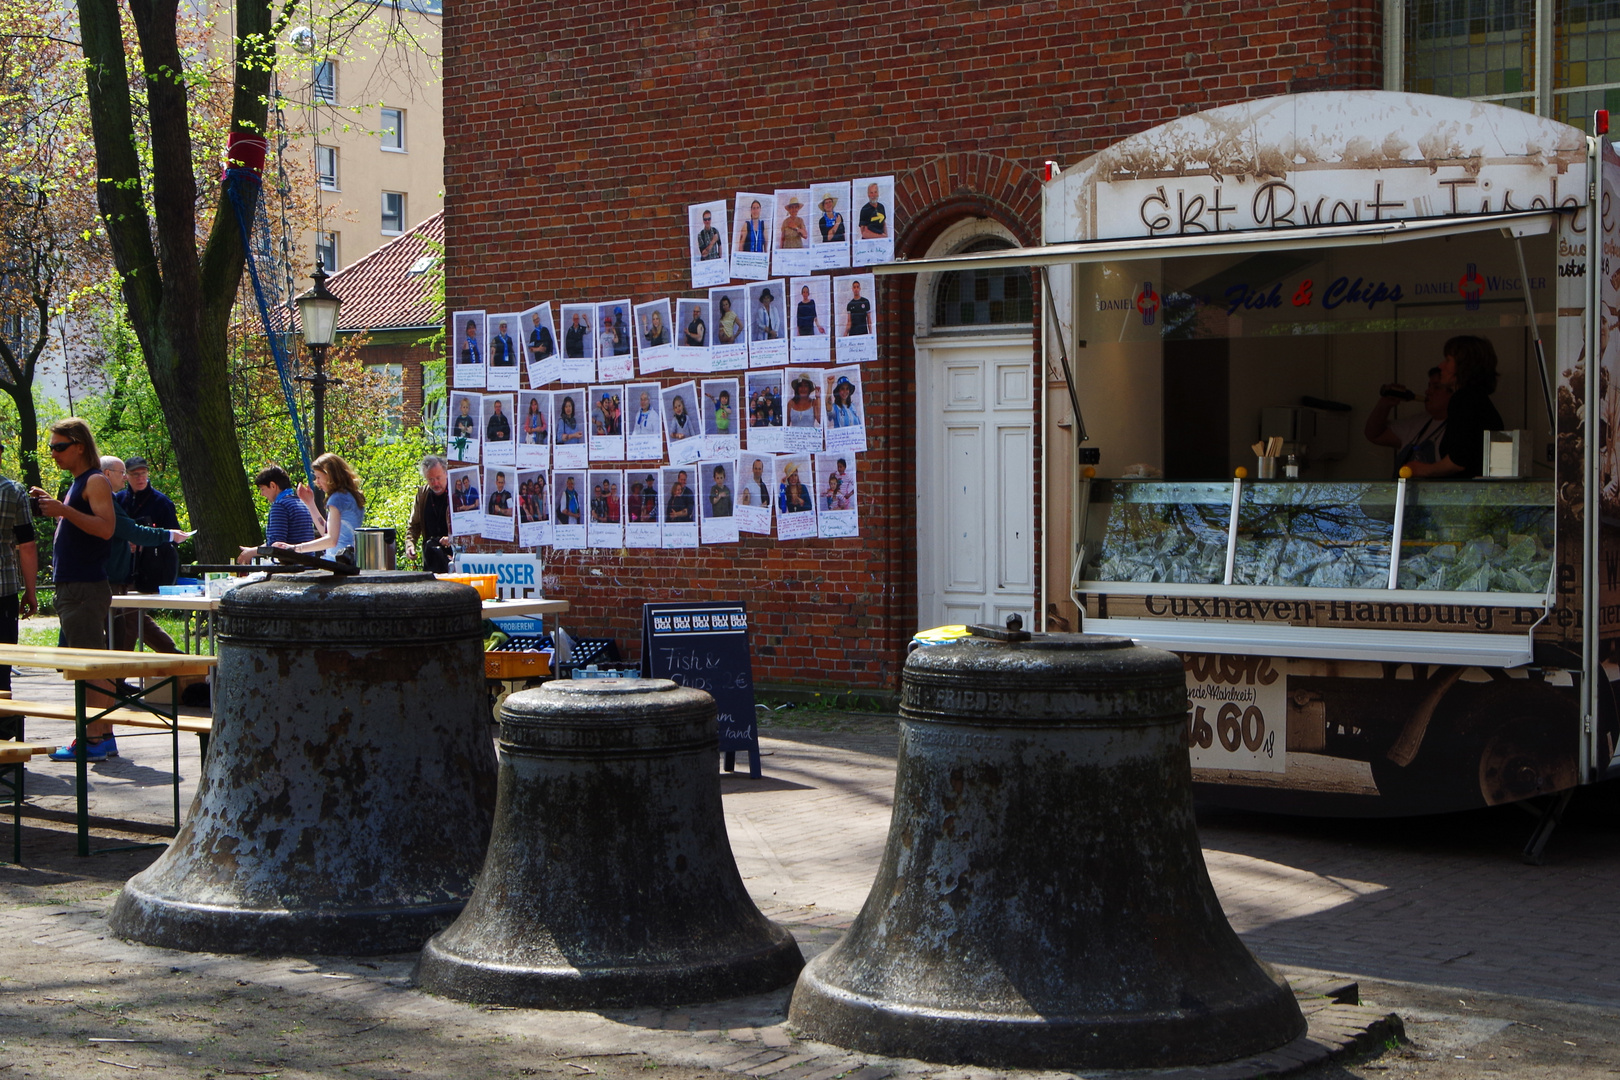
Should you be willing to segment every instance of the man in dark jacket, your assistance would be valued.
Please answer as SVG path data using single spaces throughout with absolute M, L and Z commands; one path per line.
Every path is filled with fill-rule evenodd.
M 184 540 L 187 534 L 178 528 L 162 528 L 142 525 L 129 514 L 125 501 L 126 463 L 113 455 L 101 458 L 101 468 L 114 492 L 115 525 L 105 569 L 114 596 L 131 592 L 135 548 L 171 546 Z M 138 635 L 154 652 L 179 653 L 172 639 L 147 610 L 128 609 L 118 613 L 114 619 L 114 639 L 112 647 L 121 650 L 133 650 Z M 157 492 L 167 505 L 170 518 L 175 516 L 174 504 Z M 137 457 L 129 460 L 144 463 L 144 459 Z

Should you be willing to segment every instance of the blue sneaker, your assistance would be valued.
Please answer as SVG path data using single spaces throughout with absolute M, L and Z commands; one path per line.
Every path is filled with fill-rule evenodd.
M 87 744 L 87 761 L 92 762 L 99 762 L 118 755 L 115 737 L 109 735 L 99 739 L 92 739 Z M 48 755 L 50 761 L 71 762 L 76 760 L 76 742 L 59 747 Z

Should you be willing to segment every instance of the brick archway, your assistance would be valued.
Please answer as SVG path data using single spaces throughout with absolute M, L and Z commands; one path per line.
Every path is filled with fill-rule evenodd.
M 976 151 L 938 156 L 896 178 L 896 205 L 904 225 L 896 239 L 896 254 L 914 257 L 922 254 L 944 228 L 965 216 L 987 217 L 1002 223 L 1024 246 L 1036 243 L 1040 234 L 1041 184 L 1037 173 L 1011 160 Z

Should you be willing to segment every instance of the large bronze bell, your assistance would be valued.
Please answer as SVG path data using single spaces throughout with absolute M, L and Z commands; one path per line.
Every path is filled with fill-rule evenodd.
M 314 572 L 280 576 L 227 592 L 220 606 L 213 738 L 188 819 L 165 855 L 125 885 L 110 922 L 120 936 L 168 948 L 220 952 L 375 954 L 416 949 L 458 914 L 472 890 L 492 820 L 496 779 L 483 674 L 480 600 L 473 589 L 414 572 L 359 573 L 348 578 Z
M 485 867 L 462 917 L 425 945 L 417 968 L 418 985 L 431 992 L 475 1002 L 564 1009 L 683 1004 L 765 992 L 789 984 L 804 964 L 793 935 L 763 917 L 744 888 L 727 839 L 717 772 L 716 706 L 708 694 L 661 679 L 605 679 L 556 682 L 507 697 L 501 709 L 499 800 Z
M 1195 830 L 1184 729 L 1187 702 L 1182 663 L 1175 655 L 1096 634 L 1010 634 L 918 649 L 904 665 L 896 797 L 886 850 L 871 892 L 847 935 L 806 967 L 793 996 L 788 1023 L 806 1037 L 867 1053 L 985 1066 L 1046 1069 L 1163 1067 L 1222 1061 L 1279 1047 L 1305 1032 L 1305 1023 L 1287 984 L 1257 961 L 1232 930 L 1211 887 Z

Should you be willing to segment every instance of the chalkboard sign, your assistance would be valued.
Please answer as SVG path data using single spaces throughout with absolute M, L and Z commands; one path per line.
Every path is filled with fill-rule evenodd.
M 679 684 L 706 691 L 715 699 L 718 713 L 719 749 L 725 753 L 725 770 L 734 771 L 736 751 L 748 751 L 751 777 L 762 776 L 756 720 L 746 608 L 740 601 L 705 603 L 644 603 L 641 673 L 644 677 L 667 678 Z

